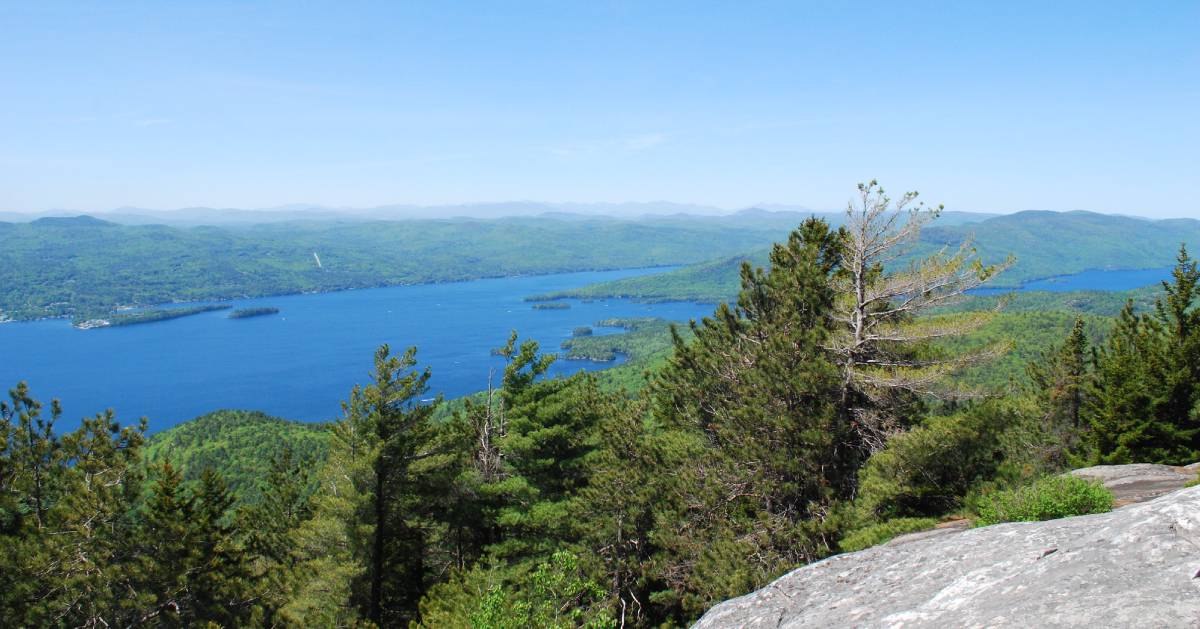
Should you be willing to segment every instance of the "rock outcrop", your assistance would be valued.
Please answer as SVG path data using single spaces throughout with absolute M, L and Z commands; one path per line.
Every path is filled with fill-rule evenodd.
M 1200 487 L 1194 487 L 1101 514 L 1034 523 L 1010 523 L 894 543 L 834 557 L 795 570 L 757 592 L 716 605 L 695 625 L 699 628 L 964 627 L 1200 627 Z M 1079 474 L 1127 485 L 1127 499 L 1159 491 L 1166 482 L 1177 487 L 1196 476 L 1194 469 L 1166 468 L 1188 478 L 1173 478 L 1157 466 L 1139 470 L 1077 470 Z
M 1072 470 L 1070 474 L 1081 477 L 1099 481 L 1113 493 L 1117 507 L 1149 500 L 1184 487 L 1186 483 L 1197 478 L 1197 473 L 1200 462 L 1188 466 L 1181 467 L 1153 464 L 1104 465 Z

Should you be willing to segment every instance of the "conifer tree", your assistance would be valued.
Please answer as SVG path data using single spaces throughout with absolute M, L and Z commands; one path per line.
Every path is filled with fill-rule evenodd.
M 128 625 L 142 616 L 138 605 L 141 577 L 138 556 L 142 551 L 137 507 L 142 501 L 142 492 L 145 479 L 141 454 L 146 426 L 145 418 L 137 426 L 120 426 L 110 410 L 84 419 L 81 427 L 63 437 L 64 461 L 62 467 L 65 489 L 59 508 L 55 510 L 53 533 L 46 536 L 55 570 L 50 573 L 51 585 L 59 594 L 48 600 L 56 600 L 56 608 L 48 611 L 56 617 L 72 618 L 74 623 L 83 626 Z
M 265 624 L 276 624 L 283 621 L 278 611 L 291 599 L 299 556 L 295 548 L 295 534 L 312 515 L 309 481 L 310 472 L 296 460 L 290 448 L 285 448 L 280 454 L 272 457 L 270 469 L 261 489 L 261 500 L 243 511 L 238 516 L 246 536 L 246 549 L 250 557 L 252 579 L 258 581 L 264 602 Z
M 1098 354 L 1091 407 L 1089 440 L 1095 462 L 1110 464 L 1140 462 L 1182 464 L 1195 461 L 1200 455 L 1200 359 L 1200 311 L 1195 305 L 1197 287 L 1200 277 L 1196 264 L 1181 246 L 1171 282 L 1163 282 L 1165 297 L 1158 300 L 1152 314 L 1136 314 L 1131 300 L 1123 309 L 1107 341 Z
M 286 617 L 300 619 L 309 624 L 346 624 L 357 615 L 381 626 L 402 626 L 415 617 L 420 597 L 428 584 L 427 547 L 428 519 L 435 500 L 426 494 L 432 486 L 421 463 L 435 454 L 431 416 L 440 398 L 426 402 L 430 370 L 416 370 L 416 348 L 410 348 L 401 356 L 393 356 L 386 344 L 376 351 L 371 385 L 356 386 L 343 406 L 344 418 L 335 426 L 330 454 L 321 476 L 312 519 L 306 522 L 297 536 L 302 549 L 302 575 L 295 598 L 283 611 Z
M 474 538 L 465 541 L 479 557 L 484 553 L 515 562 L 551 551 L 569 537 L 575 521 L 570 498 L 587 484 L 586 459 L 597 447 L 596 431 L 609 407 L 611 396 L 601 393 L 592 375 L 579 375 L 563 379 L 542 379 L 555 359 L 554 354 L 540 355 L 537 341 L 519 342 L 515 331 L 497 353 L 506 359 L 500 391 L 490 393 L 484 404 L 469 404 L 456 421 L 470 448 L 470 467 L 460 474 L 460 490 L 468 503 L 458 509 L 460 516 L 474 516 L 474 524 L 465 525 L 460 521 L 457 527 L 478 533 Z
M 1068 465 L 1070 453 L 1078 451 L 1086 428 L 1086 412 L 1091 404 L 1094 354 L 1087 337 L 1084 319 L 1077 317 L 1068 336 L 1063 343 L 1044 352 L 1038 360 L 1030 363 L 1027 370 L 1033 395 L 1042 411 L 1041 427 L 1051 442 L 1042 457 L 1053 469 Z
M 201 622 L 212 622 L 225 627 L 245 626 L 257 610 L 254 604 L 259 597 L 259 591 L 251 581 L 250 559 L 243 546 L 242 533 L 232 511 L 235 501 L 221 476 L 211 468 L 205 468 L 201 474 L 199 485 L 194 494 L 194 518 L 187 524 L 193 529 L 195 569 L 188 586 L 193 618 Z
M 652 538 L 659 513 L 673 513 L 675 506 L 664 504 L 669 493 L 664 487 L 668 481 L 662 471 L 678 469 L 683 463 L 670 458 L 679 451 L 670 447 L 670 434 L 663 435 L 649 430 L 646 424 L 647 399 L 640 397 L 614 403 L 599 428 L 599 443 L 595 456 L 589 460 L 589 484 L 577 497 L 577 512 L 587 514 L 587 521 L 580 525 L 581 542 L 598 564 L 598 582 L 615 602 L 613 611 L 621 626 L 648 626 L 667 620 L 664 611 L 654 603 L 653 593 L 666 588 L 651 565 L 660 549 Z
M 128 624 L 130 587 L 134 553 L 134 507 L 141 485 L 138 458 L 144 427 L 122 427 L 115 422 L 111 411 L 84 419 L 79 429 L 58 437 L 53 427 L 62 410 L 53 401 L 50 418 L 41 417 L 42 405 L 32 398 L 23 382 L 10 392 L 10 401 L 0 403 L 0 548 L 0 618 L 15 626 Z
M 139 534 L 143 549 L 139 556 L 139 573 L 138 604 L 146 610 L 138 621 L 180 625 L 188 619 L 188 596 L 189 578 L 196 565 L 197 540 L 191 523 L 196 511 L 195 499 L 182 487 L 182 476 L 167 460 L 157 470 L 158 477 L 146 505 Z
M 683 510 L 660 525 L 655 535 L 664 548 L 658 570 L 686 618 L 719 599 L 756 586 L 784 569 L 827 554 L 838 501 L 851 495 L 856 471 L 866 453 L 859 436 L 837 408 L 840 374 L 824 347 L 832 333 L 835 293 L 831 279 L 841 259 L 842 237 L 823 221 L 810 219 L 772 251 L 770 272 L 743 267 L 741 292 L 736 307 L 720 305 L 713 317 L 691 325 L 696 338 L 688 344 L 676 333 L 674 354 L 652 386 L 654 418 L 665 427 L 681 434 L 675 446 L 686 453 L 665 501 Z

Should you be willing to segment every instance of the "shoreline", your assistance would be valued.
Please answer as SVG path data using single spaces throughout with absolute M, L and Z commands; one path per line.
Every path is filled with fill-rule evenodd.
M 114 306 L 108 317 L 117 312 L 118 307 L 128 309 L 150 309 L 191 304 L 229 303 L 237 300 L 260 299 L 305 295 L 338 293 L 350 291 L 417 286 L 434 286 L 446 284 L 456 284 L 476 281 L 509 279 L 581 273 L 596 273 L 622 271 L 660 270 L 677 270 L 688 263 L 662 265 L 610 267 L 547 271 L 543 273 L 528 273 L 487 275 L 471 278 L 418 282 L 381 283 L 371 285 L 351 286 L 327 290 L 307 290 L 266 293 L 253 293 L 214 297 L 201 300 L 177 300 L 144 304 Z M 4 321 L 20 323 L 66 319 L 73 321 L 79 313 L 65 314 L 10 318 Z M 101 319 L 105 317 L 93 316 L 88 319 Z

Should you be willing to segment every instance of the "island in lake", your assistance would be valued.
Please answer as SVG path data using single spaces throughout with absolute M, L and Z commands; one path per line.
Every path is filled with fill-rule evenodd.
M 536 303 L 531 307 L 535 310 L 563 310 L 568 309 L 571 307 L 569 303 L 561 302 L 547 302 L 545 303 Z
M 255 307 L 251 308 L 243 308 L 234 310 L 229 314 L 228 318 L 233 319 L 241 319 L 278 314 L 281 311 L 275 307 Z
M 155 309 L 123 314 L 113 315 L 107 318 L 97 318 L 74 322 L 75 327 L 82 330 L 106 327 L 115 327 L 148 323 L 173 319 L 214 311 L 229 309 L 231 305 L 219 304 L 209 304 L 182 308 L 166 309 Z

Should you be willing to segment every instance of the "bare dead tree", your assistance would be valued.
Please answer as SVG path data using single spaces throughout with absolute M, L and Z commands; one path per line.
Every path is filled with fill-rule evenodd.
M 500 444 L 507 431 L 503 402 L 493 384 L 494 373 L 489 373 L 486 395 L 481 408 L 468 400 L 467 416 L 471 423 L 476 439 L 475 466 L 482 479 L 486 482 L 494 482 L 504 477 L 503 453 Z
M 1008 350 L 1001 344 L 952 355 L 915 351 L 918 347 L 935 340 L 964 335 L 987 323 L 1003 303 L 987 311 L 947 314 L 930 314 L 937 309 L 951 305 L 1013 264 L 1012 257 L 1000 264 L 983 265 L 969 239 L 952 250 L 946 247 L 920 258 L 917 249 L 922 228 L 938 217 L 943 207 L 929 207 L 917 200 L 918 192 L 909 192 L 894 201 L 875 180 L 858 186 L 858 195 L 847 207 L 846 237 L 838 280 L 840 297 L 833 316 L 841 333 L 833 335 L 829 348 L 839 358 L 843 372 L 842 402 L 853 414 L 859 434 L 873 451 L 882 447 L 889 435 L 902 428 L 898 416 L 904 397 L 919 396 L 955 397 L 969 393 L 946 385 L 946 376 L 965 367 L 991 359 Z

